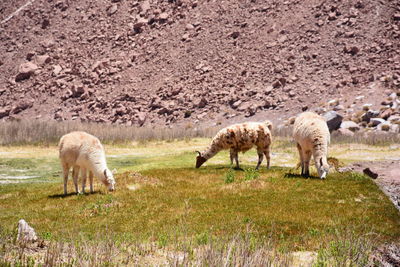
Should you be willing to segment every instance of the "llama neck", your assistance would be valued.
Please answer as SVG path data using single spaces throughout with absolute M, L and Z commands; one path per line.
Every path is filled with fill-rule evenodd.
M 328 147 L 327 144 L 322 144 L 317 147 L 316 148 L 314 156 L 314 160 L 319 163 L 320 161 L 321 158 L 322 160 L 323 165 L 327 164 L 327 157 L 328 153 L 327 148 Z
M 201 155 L 207 160 L 211 158 L 217 154 L 222 148 L 219 146 L 213 143 L 212 144 L 212 145 L 205 150 Z
M 105 157 L 103 154 L 102 156 L 96 157 L 96 159 L 92 161 L 92 169 L 91 167 L 94 176 L 98 177 L 99 179 L 103 179 L 104 177 L 104 170 L 107 169 L 107 165 L 106 162 Z

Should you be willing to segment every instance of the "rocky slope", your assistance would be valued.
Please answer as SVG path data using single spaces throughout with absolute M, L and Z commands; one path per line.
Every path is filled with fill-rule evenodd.
M 338 99 L 343 107 L 339 112 L 350 118 L 357 108 L 362 109 L 362 104 L 369 103 L 378 107 L 388 94 L 400 92 L 400 2 L 393 0 L 326 1 L 322 0 L 301 1 L 297 0 L 277 1 L 246 0 L 242 1 L 146 0 L 141 1 L 111 0 L 98 1 L 88 0 L 36 0 L 6 22 L 7 17 L 28 1 L 3 0 L 0 5 L 0 120 L 24 118 L 109 122 L 131 125 L 213 122 L 247 117 L 260 118 L 271 116 L 286 118 L 302 110 L 323 107 L 332 99 Z M 354 101 L 360 105 L 347 110 Z M 362 103 L 356 99 L 360 95 L 365 96 Z

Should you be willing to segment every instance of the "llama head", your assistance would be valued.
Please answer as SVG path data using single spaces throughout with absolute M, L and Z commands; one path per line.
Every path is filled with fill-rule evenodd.
M 103 172 L 104 176 L 104 180 L 103 178 L 102 180 L 105 186 L 107 186 L 109 191 L 114 191 L 115 189 L 115 180 L 113 176 L 113 174 L 107 167 Z
M 326 159 L 324 162 L 323 158 L 320 158 L 318 166 L 317 165 L 318 174 L 321 179 L 325 179 L 327 175 L 329 172 L 329 167 L 330 167 L 326 161 Z
M 196 168 L 198 168 L 208 160 L 202 156 L 201 153 L 202 152 L 196 151 L 198 154 L 198 156 L 196 158 Z

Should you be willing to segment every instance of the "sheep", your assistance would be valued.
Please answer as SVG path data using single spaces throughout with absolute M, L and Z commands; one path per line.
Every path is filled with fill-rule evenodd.
M 233 164 L 233 160 L 235 160 L 237 169 L 239 169 L 238 152 L 246 152 L 254 146 L 257 146 L 258 159 L 258 163 L 255 170 L 258 170 L 260 165 L 263 160 L 263 153 L 267 159 L 267 168 L 270 168 L 270 147 L 272 140 L 272 136 L 271 132 L 272 128 L 272 124 L 269 120 L 264 122 L 250 122 L 232 125 L 221 130 L 220 130 L 212 140 L 211 145 L 203 152 L 195 151 L 199 154 L 196 159 L 196 168 L 198 168 L 209 159 L 215 155 L 220 151 L 226 149 L 230 149 L 230 156 L 231 164 Z
M 82 183 L 82 193 L 85 192 L 87 173 L 89 170 L 90 192 L 93 193 L 93 175 L 99 178 L 108 189 L 109 191 L 113 191 L 115 186 L 115 181 L 112 173 L 107 167 L 104 149 L 98 138 L 85 132 L 78 131 L 67 134 L 61 137 L 59 144 L 59 156 L 63 170 L 64 180 L 64 195 L 67 195 L 67 184 L 69 171 L 72 166 L 73 170 L 72 174 L 76 193 L 79 194 L 78 183 L 78 178 L 79 172 L 81 169 Z
M 328 146 L 330 142 L 330 133 L 325 119 L 321 116 L 313 112 L 304 112 L 297 116 L 294 123 L 293 132 L 293 139 L 296 141 L 301 163 L 301 175 L 309 177 L 309 167 L 311 156 L 312 155 L 314 159 L 316 168 L 318 172 L 318 176 L 322 179 L 325 179 L 329 171 L 329 166 L 327 160 Z

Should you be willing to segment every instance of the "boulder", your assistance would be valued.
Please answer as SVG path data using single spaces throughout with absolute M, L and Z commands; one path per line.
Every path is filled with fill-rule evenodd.
M 16 75 L 15 80 L 17 82 L 23 81 L 21 80 L 29 79 L 34 73 L 38 68 L 39 67 L 35 64 L 31 62 L 27 62 L 22 64 L 19 66 L 17 77 Z
M 348 136 L 349 137 L 354 136 L 354 134 L 351 130 L 343 128 L 339 128 L 337 131 L 340 135 L 344 136 Z
M 354 132 L 360 130 L 360 126 L 356 123 L 352 121 L 343 121 L 340 126 L 340 128 L 347 129 Z
M 21 242 L 34 242 L 38 240 L 37 236 L 34 229 L 30 226 L 28 224 L 25 220 L 21 219 L 18 223 L 18 231 L 17 240 Z
M 380 124 L 385 122 L 385 120 L 380 118 L 371 118 L 369 124 L 370 127 L 375 127 L 379 125 Z
M 1 108 L 0 111 L 0 119 L 9 115 L 10 113 L 10 108 Z
M 328 127 L 330 131 L 331 132 L 340 128 L 343 118 L 343 117 L 336 112 L 334 111 L 330 111 L 326 113 L 323 116 L 325 119 L 327 123 Z

